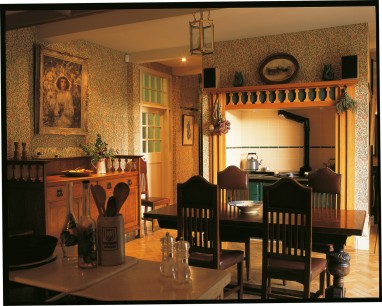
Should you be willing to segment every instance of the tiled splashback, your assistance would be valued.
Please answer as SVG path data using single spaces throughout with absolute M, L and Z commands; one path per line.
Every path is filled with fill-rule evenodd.
M 304 141 L 304 132 L 302 124 L 278 116 L 277 110 L 259 110 L 255 111 L 226 111 L 226 117 L 231 123 L 231 129 L 226 136 L 227 158 L 227 165 L 235 165 L 245 170 L 248 153 L 256 153 L 260 162 L 262 160 L 260 167 L 269 167 L 271 171 L 298 171 L 304 165 L 304 155 L 303 151 Z M 317 169 L 323 166 L 330 158 L 334 158 L 335 148 L 335 110 L 313 109 L 315 110 L 289 110 L 291 112 L 310 119 L 310 165 L 313 169 Z

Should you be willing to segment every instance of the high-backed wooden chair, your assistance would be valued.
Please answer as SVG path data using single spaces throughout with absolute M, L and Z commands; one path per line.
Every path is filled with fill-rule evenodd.
M 156 197 L 150 196 L 149 191 L 148 185 L 147 170 L 147 162 L 141 158 L 139 159 L 140 167 L 140 176 L 141 198 L 141 204 L 144 208 L 144 212 L 148 212 L 149 208 L 154 209 L 164 206 L 168 206 L 170 202 L 170 199 L 165 197 Z M 154 232 L 155 228 L 154 220 L 150 218 L 142 218 L 142 220 L 144 220 L 146 227 L 146 221 L 151 221 L 152 223 L 152 232 L 153 230 Z
M 319 276 L 320 280 L 318 295 L 324 295 L 325 285 L 326 260 L 321 258 L 314 258 L 311 256 L 312 230 L 312 191 L 310 187 L 305 187 L 292 178 L 283 178 L 273 184 L 263 187 L 263 254 L 262 277 L 262 298 L 267 300 L 272 293 L 271 288 L 271 279 L 277 279 L 293 281 L 303 284 L 303 298 L 310 298 L 311 280 Z M 276 296 L 286 296 L 278 294 Z
M 248 173 L 238 168 L 237 166 L 232 165 L 217 173 L 217 179 L 219 194 L 219 201 L 221 210 L 228 210 L 234 208 L 227 205 L 228 201 L 248 200 Z M 240 235 L 234 228 L 224 231 L 220 231 L 220 237 L 221 241 L 234 242 L 241 242 L 245 243 L 245 252 L 246 272 L 247 280 L 251 279 L 250 278 L 250 236 L 243 236 L 241 232 Z
M 226 269 L 235 265 L 237 266 L 237 285 L 225 293 L 225 297 L 229 295 L 233 292 L 238 292 L 238 298 L 241 299 L 243 292 L 243 272 L 242 274 L 244 255 L 243 251 L 237 250 L 221 250 L 219 234 L 219 221 L 218 192 L 217 185 L 210 183 L 201 176 L 193 176 L 186 182 L 177 184 L 177 214 L 178 237 L 182 237 L 190 243 L 190 248 L 189 265 L 194 266 L 216 269 Z
M 325 167 L 309 173 L 308 178 L 308 185 L 312 188 L 313 192 L 313 208 L 321 208 L 340 209 L 341 197 L 341 174 L 336 173 L 328 167 Z M 321 242 L 313 236 L 312 245 L 312 251 L 327 254 L 333 251 L 334 249 L 332 244 L 327 244 Z M 327 286 L 330 286 L 330 274 L 327 270 Z

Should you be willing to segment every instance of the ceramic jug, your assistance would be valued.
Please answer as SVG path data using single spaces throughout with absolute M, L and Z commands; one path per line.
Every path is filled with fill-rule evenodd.
M 91 161 L 91 162 L 93 166 L 96 170 L 97 174 L 106 174 L 106 167 L 105 158 L 102 158 L 94 164 L 94 160 Z

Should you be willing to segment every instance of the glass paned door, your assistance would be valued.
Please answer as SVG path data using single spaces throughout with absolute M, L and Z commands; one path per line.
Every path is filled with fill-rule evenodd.
M 162 130 L 161 115 L 156 112 L 144 111 L 146 112 L 142 112 L 142 154 L 149 153 L 153 153 L 157 152 L 160 153 L 162 149 Z

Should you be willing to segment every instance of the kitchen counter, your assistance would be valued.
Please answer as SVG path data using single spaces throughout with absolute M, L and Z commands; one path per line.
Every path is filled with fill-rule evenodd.
M 249 174 L 249 181 L 261 181 L 270 182 L 274 182 L 282 178 L 283 177 L 288 177 L 284 175 L 279 176 L 275 175 L 271 175 L 253 174 Z M 303 183 L 307 183 L 309 178 L 305 177 L 294 176 L 293 178 L 298 181 Z

